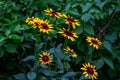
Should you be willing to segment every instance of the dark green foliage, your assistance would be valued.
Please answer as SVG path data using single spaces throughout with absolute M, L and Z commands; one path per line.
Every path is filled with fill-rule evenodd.
M 0 0 L 0 80 L 78 80 L 85 79 L 80 68 L 84 62 L 88 62 L 95 65 L 98 73 L 98 80 L 111 80 L 120 79 L 120 23 L 120 1 L 118 0 Z M 26 18 L 34 16 L 43 19 L 48 19 L 50 23 L 53 23 L 56 31 L 60 30 L 63 26 L 64 27 L 66 28 L 67 24 L 64 24 L 64 20 L 60 19 L 59 20 L 45 15 L 44 10 L 48 8 L 52 8 L 53 10 L 61 12 L 70 15 L 74 18 L 80 21 L 80 27 L 75 27 L 77 28 L 73 31 L 78 34 L 79 38 L 74 42 L 69 41 L 66 39 L 62 37 L 56 32 L 54 34 L 50 34 L 50 36 L 46 35 L 44 35 L 37 30 L 36 29 L 32 29 L 31 26 L 25 23 Z M 46 51 L 51 53 L 51 58 L 52 56 L 53 62 L 49 65 L 45 65 L 41 64 L 38 60 L 39 56 L 37 55 L 42 52 Z M 85 40 L 87 36 L 91 36 L 98 37 L 103 43 L 101 47 L 97 50 L 90 46 L 89 45 Z M 71 58 L 71 54 L 66 55 L 63 49 L 66 46 L 70 46 L 77 53 L 78 57 L 76 58 Z

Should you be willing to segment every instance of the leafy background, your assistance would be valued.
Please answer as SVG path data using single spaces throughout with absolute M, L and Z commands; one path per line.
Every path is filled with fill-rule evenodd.
M 120 40 L 120 17 L 120 1 L 118 0 L 84 0 L 36 0 L 38 1 L 30 0 L 0 0 L 0 80 L 55 80 L 80 80 L 83 78 L 82 73 L 79 68 L 83 65 L 81 64 L 85 62 L 90 62 L 95 65 L 98 72 L 99 73 L 98 80 L 107 80 L 120 79 Z M 45 35 L 40 37 L 40 33 L 32 29 L 31 28 L 30 26 L 25 23 L 25 19 L 28 17 L 33 17 L 31 16 L 39 17 L 43 19 L 48 19 L 52 21 L 50 22 L 54 21 L 46 16 L 45 16 L 43 11 L 48 8 L 52 8 L 52 9 L 72 16 L 80 21 L 81 26 L 76 29 L 77 34 L 79 34 L 79 38 L 74 43 L 68 42 L 67 44 L 73 48 L 79 56 L 75 59 L 72 59 L 66 55 L 64 54 L 63 49 L 64 40 L 63 39 L 59 39 L 60 37 L 51 36 L 49 37 Z M 49 52 L 53 55 L 54 59 L 54 65 L 48 65 L 50 66 L 43 65 L 38 62 L 38 58 L 37 54 L 45 50 Z M 93 48 L 89 47 L 85 40 L 87 36 L 94 36 L 100 38 L 103 43 L 102 47 L 98 50 L 94 50 Z M 64 23 L 61 21 L 58 21 L 54 22 L 56 26 L 60 26 Z M 72 47 L 75 46 L 77 47 Z

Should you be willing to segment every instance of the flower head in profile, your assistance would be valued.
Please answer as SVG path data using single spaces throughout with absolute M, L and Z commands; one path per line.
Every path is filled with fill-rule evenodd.
M 73 51 L 73 49 L 70 49 L 68 45 L 65 49 L 64 47 L 65 53 L 72 53 Z
M 46 15 L 53 16 L 59 18 L 61 17 L 61 13 L 55 11 L 50 8 L 50 9 L 43 10 L 46 12 Z
M 88 63 L 88 64 L 86 63 L 81 65 L 83 65 L 83 67 L 79 68 L 85 72 L 82 73 L 86 76 L 85 77 L 92 79 L 92 80 L 97 79 L 98 73 L 96 71 L 95 66 L 89 64 L 91 63 Z
M 50 22 L 46 20 L 45 21 L 41 20 L 38 27 L 40 29 L 40 33 L 41 32 L 49 34 L 47 33 L 55 31 L 51 28 L 54 28 L 52 27 L 53 25 L 48 23 Z
M 63 28 L 63 30 L 60 30 L 58 33 L 62 34 L 65 38 L 66 37 L 72 41 L 75 41 L 75 38 L 78 38 L 77 34 L 68 29 Z
M 99 39 L 98 41 L 98 38 L 89 37 L 88 36 L 86 40 L 88 40 L 86 41 L 90 43 L 90 46 L 92 46 L 97 49 L 99 48 L 100 45 L 101 47 L 102 43 Z
M 41 62 L 43 64 L 50 64 L 48 63 L 52 62 L 52 57 L 51 59 L 50 53 L 46 52 L 41 53 L 43 54 L 39 54 L 39 62 Z
M 64 19 L 65 17 L 65 23 L 67 24 L 71 24 L 73 29 L 77 28 L 75 27 L 76 25 L 79 26 L 80 26 L 80 25 L 79 21 L 68 15 L 68 16 L 64 14 L 63 15 Z
M 72 55 L 73 58 L 77 58 L 78 55 L 74 52 Z
M 29 24 L 33 24 L 35 18 L 34 17 L 30 18 L 28 17 L 25 22 Z

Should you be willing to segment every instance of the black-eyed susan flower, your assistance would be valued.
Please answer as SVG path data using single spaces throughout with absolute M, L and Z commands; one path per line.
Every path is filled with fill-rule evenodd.
M 72 41 L 75 41 L 75 38 L 78 38 L 77 34 L 68 29 L 63 28 L 63 30 L 60 30 L 58 33 L 62 34 L 65 38 L 66 37 Z
M 74 52 L 72 55 L 73 58 L 77 58 L 78 55 Z
M 83 67 L 79 68 L 85 72 L 82 73 L 86 76 L 85 77 L 92 79 L 92 80 L 97 79 L 98 73 L 96 71 L 95 66 L 89 64 L 91 63 L 88 63 L 88 64 L 86 63 L 81 65 L 83 65 Z
M 88 36 L 86 40 L 90 43 L 90 46 L 92 46 L 97 49 L 100 48 L 98 47 L 102 45 L 102 43 L 99 39 L 98 41 L 98 38 L 89 37 Z
M 52 57 L 51 59 L 50 53 L 46 52 L 41 53 L 43 54 L 39 54 L 39 62 L 41 62 L 43 64 L 50 64 L 48 63 L 52 62 Z
M 30 18 L 28 17 L 25 22 L 29 24 L 33 24 L 35 18 L 34 17 Z
M 64 47 L 65 53 L 69 54 L 67 53 L 72 53 L 73 51 L 73 49 L 70 49 L 68 45 L 65 49 Z
M 53 25 L 48 23 L 50 22 L 46 20 L 45 21 L 41 20 L 39 25 L 38 28 L 40 29 L 40 33 L 41 32 L 49 34 L 47 33 L 52 32 L 55 30 L 52 30 L 53 26 L 52 28 Z
M 33 28 L 38 28 L 40 25 L 41 21 L 42 20 L 38 18 L 34 18 L 33 22 L 32 25 L 33 23 Z
M 50 8 L 50 9 L 43 10 L 46 12 L 46 15 L 53 16 L 59 18 L 61 17 L 61 13 L 55 11 Z
M 65 23 L 67 24 L 71 24 L 73 29 L 77 28 L 75 27 L 76 25 L 79 26 L 80 26 L 80 25 L 79 21 L 68 15 L 68 16 L 64 14 L 63 15 L 64 19 L 65 17 Z

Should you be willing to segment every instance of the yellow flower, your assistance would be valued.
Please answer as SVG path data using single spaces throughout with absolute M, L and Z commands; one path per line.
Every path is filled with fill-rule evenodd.
M 52 30 L 53 26 L 52 28 L 53 25 L 48 23 L 50 22 L 46 20 L 45 21 L 41 20 L 39 25 L 38 28 L 40 29 L 40 33 L 41 32 L 49 34 L 47 33 L 52 32 L 55 30 Z
M 39 56 L 39 62 L 41 62 L 43 64 L 50 64 L 48 63 L 52 62 L 52 58 L 50 57 L 50 53 L 46 52 L 41 53 L 43 54 L 39 54 L 40 58 Z
M 66 37 L 72 41 L 76 41 L 75 40 L 74 38 L 78 38 L 77 34 L 67 29 L 67 31 L 64 27 L 62 31 L 61 29 L 58 33 L 62 34 L 65 38 Z
M 102 43 L 99 39 L 98 41 L 98 38 L 89 37 L 88 36 L 86 40 L 90 43 L 90 47 L 91 45 L 95 48 L 98 49 L 99 47 L 100 45 L 101 47 Z
M 75 53 L 73 53 L 72 56 L 73 58 L 77 58 L 78 55 Z
M 41 20 L 38 18 L 34 18 L 33 22 L 32 25 L 33 23 L 33 28 L 38 28 L 40 26 Z
M 33 17 L 31 18 L 27 18 L 25 22 L 29 24 L 33 24 L 35 18 Z
M 76 24 L 78 26 L 80 26 L 79 21 L 75 19 L 74 19 L 68 15 L 68 16 L 64 14 L 63 13 L 63 17 L 65 18 L 65 23 L 67 24 L 71 24 L 73 29 L 75 29 Z
M 53 16 L 59 18 L 61 17 L 61 13 L 54 11 L 50 8 L 50 9 L 43 10 L 46 12 L 46 15 Z
M 63 49 L 67 52 L 64 53 L 72 53 L 73 51 L 73 49 L 70 49 L 68 45 L 66 48 Z
M 88 63 L 88 64 L 86 63 L 81 65 L 83 65 L 83 67 L 79 68 L 85 72 L 82 73 L 86 76 L 84 77 L 91 78 L 93 79 L 91 80 L 97 79 L 98 73 L 96 71 L 95 66 L 89 64 L 91 63 Z

